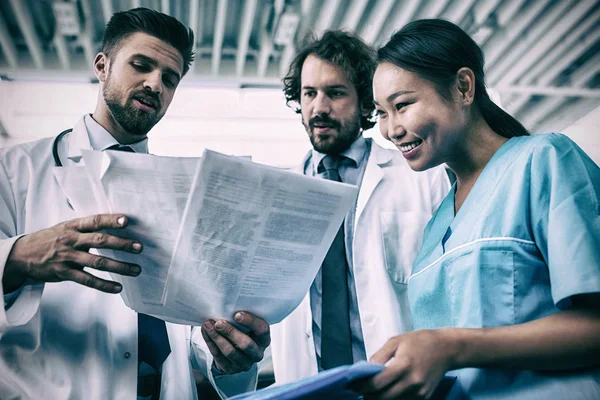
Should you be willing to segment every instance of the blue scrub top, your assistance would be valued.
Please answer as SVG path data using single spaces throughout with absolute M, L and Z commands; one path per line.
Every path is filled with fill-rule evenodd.
M 600 292 L 600 169 L 574 142 L 559 133 L 512 138 L 500 147 L 483 170 L 458 213 L 454 216 L 454 188 L 447 196 L 425 229 L 423 244 L 408 283 L 408 291 L 415 329 L 433 329 L 445 327 L 481 328 L 520 324 L 547 316 L 570 307 L 570 299 L 573 295 Z M 600 399 L 600 369 L 563 373 L 547 373 L 522 370 L 480 369 L 470 368 L 453 371 L 466 394 L 472 399 Z

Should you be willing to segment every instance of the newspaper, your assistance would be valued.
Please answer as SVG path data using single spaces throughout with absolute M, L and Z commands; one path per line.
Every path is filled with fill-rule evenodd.
M 309 177 L 207 150 L 201 158 L 176 158 L 121 152 L 83 150 L 84 167 L 73 166 L 57 169 L 57 178 L 75 211 L 81 216 L 107 212 L 128 215 L 129 227 L 110 233 L 140 241 L 145 246 L 141 255 L 102 249 L 97 250 L 99 254 L 118 260 L 142 265 L 142 273 L 137 278 L 111 274 L 111 278 L 123 284 L 122 296 L 126 305 L 138 312 L 149 314 L 170 322 L 193 325 L 199 325 L 209 318 L 233 319 L 233 313 L 242 310 L 251 312 L 272 324 L 280 321 L 297 307 L 306 294 L 358 190 L 355 186 Z

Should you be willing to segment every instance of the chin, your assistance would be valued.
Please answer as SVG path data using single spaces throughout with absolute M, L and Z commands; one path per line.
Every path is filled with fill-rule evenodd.
M 424 162 L 424 160 L 420 160 L 416 159 L 418 160 L 407 160 L 407 162 L 410 168 L 415 171 L 420 172 L 425 171 L 436 166 L 437 165 L 433 165 L 430 163 Z

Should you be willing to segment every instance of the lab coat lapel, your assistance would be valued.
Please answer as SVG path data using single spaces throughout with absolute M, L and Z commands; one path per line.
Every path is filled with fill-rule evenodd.
M 358 221 L 374 191 L 384 177 L 383 166 L 391 160 L 391 153 L 384 151 L 377 145 L 372 145 L 371 150 L 360 189 L 357 201 L 357 206 L 355 220 L 355 228 L 358 224 Z
M 59 143 L 59 155 L 63 164 L 65 167 L 53 167 L 53 174 L 56 182 L 63 194 L 70 207 L 72 208 L 72 200 L 66 185 L 64 185 L 65 179 L 68 179 L 68 172 L 66 167 L 72 167 L 81 160 L 81 149 L 91 149 L 91 145 L 83 116 L 74 127 L 71 133 L 63 137 L 60 141 L 65 141 L 67 151 L 60 152 L 61 147 Z

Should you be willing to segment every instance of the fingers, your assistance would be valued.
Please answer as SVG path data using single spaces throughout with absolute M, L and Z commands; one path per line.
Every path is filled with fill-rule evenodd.
M 236 349 L 241 351 L 245 357 L 249 358 L 254 363 L 262 360 L 264 354 L 263 350 L 253 339 L 253 338 L 237 329 L 230 323 L 223 320 L 219 320 L 214 323 L 215 329 L 220 336 L 233 345 Z
M 232 371 L 224 371 L 230 373 L 246 371 L 258 360 L 251 359 L 248 355 L 242 348 L 238 348 L 237 345 L 248 348 L 248 342 L 243 341 L 233 332 L 229 332 L 229 337 L 224 336 L 220 331 L 217 331 L 216 325 L 213 321 L 209 320 L 202 327 L 203 336 L 207 335 L 210 340 L 216 345 L 216 355 L 211 349 L 211 352 L 219 366 L 221 368 L 223 364 L 227 365 L 228 364 L 219 362 L 224 358 L 230 362 Z M 228 339 L 233 336 L 237 337 L 235 342 Z M 236 329 L 234 328 L 239 334 L 244 335 Z
M 398 347 L 398 343 L 392 338 L 386 342 L 384 346 L 373 355 L 370 360 L 371 363 L 385 364 L 393 357 Z
M 73 258 L 72 262 L 82 266 L 90 267 L 97 270 L 110 272 L 128 276 L 138 276 L 141 272 L 141 268 L 139 265 L 117 261 L 109 258 L 96 255 L 84 252 L 73 253 Z
M 270 328 L 268 323 L 262 319 L 257 317 L 249 312 L 237 312 L 234 317 L 235 321 L 241 325 L 246 327 L 250 329 L 255 338 L 255 340 L 263 349 L 269 346 L 271 341 L 270 334 Z
M 71 228 L 83 233 L 99 231 L 99 230 L 113 228 L 122 228 L 127 226 L 128 220 L 125 216 L 118 214 L 100 214 L 72 220 L 65 223 L 65 227 Z
M 142 244 L 134 240 L 119 237 L 105 233 L 99 232 L 95 232 L 93 233 L 84 233 L 78 234 L 73 247 L 77 249 L 101 248 L 117 250 L 135 253 L 140 253 L 143 247 Z
M 408 372 L 408 365 L 395 359 L 389 363 L 383 370 L 368 381 L 363 388 L 365 393 L 380 393 L 389 386 L 404 379 Z
M 117 293 L 121 292 L 122 288 L 121 284 L 115 282 L 102 279 L 94 276 L 82 270 L 78 269 L 65 269 L 62 275 L 63 280 L 67 280 L 72 281 L 97 290 L 108 293 Z
M 204 326 L 201 326 L 201 332 L 203 337 L 210 351 L 213 356 L 214 360 L 217 365 L 223 372 L 227 372 L 231 371 L 232 367 L 231 363 L 223 354 L 220 349 L 216 344 L 211 338 L 206 330 Z

